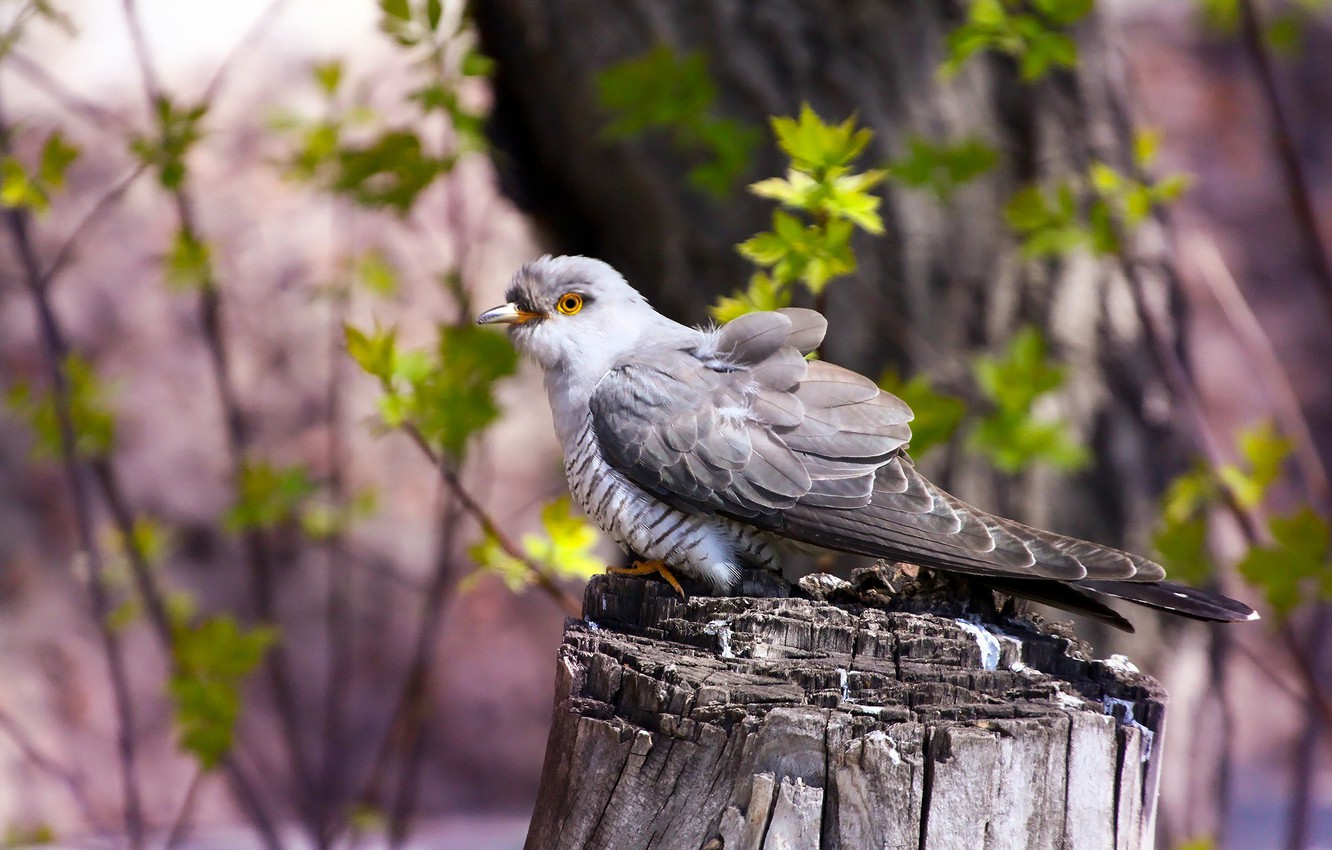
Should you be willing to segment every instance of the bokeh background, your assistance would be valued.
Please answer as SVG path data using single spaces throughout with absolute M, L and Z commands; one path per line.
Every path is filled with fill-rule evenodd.
M 709 302 L 745 284 L 748 267 L 730 246 L 763 227 L 771 206 L 742 187 L 783 167 L 761 119 L 811 103 L 829 120 L 856 114 L 877 133 L 866 159 L 887 162 L 906 147 L 905 124 L 939 138 L 975 131 L 1000 147 L 1005 164 L 947 205 L 889 183 L 884 239 L 864 242 L 861 270 L 822 301 L 834 323 L 825 356 L 876 374 L 888 365 L 960 385 L 969 353 L 994 351 L 1021 321 L 1043 323 L 1073 375 L 1056 404 L 1100 458 L 1089 472 L 994 472 L 956 445 L 930 469 L 974 502 L 1064 530 L 1148 550 L 1163 488 L 1195 457 L 1196 420 L 1156 372 L 1140 327 L 1089 346 L 1088 331 L 1112 323 L 1131 268 L 1150 268 L 1145 285 L 1191 371 L 1200 413 L 1230 462 L 1239 430 L 1267 418 L 1308 425 L 1266 509 L 1280 515 L 1320 496 L 1308 473 L 1332 461 L 1332 311 L 1284 168 L 1271 103 L 1237 4 L 1103 0 L 1075 27 L 1082 64 L 1028 88 L 1010 58 L 982 55 L 951 82 L 935 74 L 967 4 L 817 3 L 799 12 L 762 4 L 476 3 L 474 20 L 444 5 L 437 50 L 382 30 L 385 8 L 369 0 L 5 2 L 0 108 L 7 158 L 33 171 L 53 130 L 81 152 L 40 211 L 6 170 L 0 270 L 0 387 L 47 391 L 50 367 L 24 252 L 53 273 L 39 281 L 69 346 L 91 364 L 116 425 L 107 463 L 79 462 L 97 557 L 90 559 L 67 474 L 20 403 L 0 414 L 0 832 L 10 845 L 125 846 L 124 729 L 87 585 L 99 566 L 124 661 L 141 817 L 154 845 L 263 846 L 248 788 L 283 844 L 518 848 L 536 792 L 553 694 L 555 649 L 580 580 L 564 575 L 545 591 L 512 564 L 477 567 L 478 522 L 407 435 L 381 427 L 380 386 L 345 355 L 342 326 L 396 328 L 399 346 L 430 349 L 443 325 L 497 303 L 515 267 L 547 250 L 604 255 L 678 319 L 703 323 Z M 1139 616 L 1134 638 L 1087 628 L 1100 655 L 1125 651 L 1173 694 L 1159 823 L 1161 847 L 1332 847 L 1332 785 L 1327 774 L 1328 636 L 1316 585 L 1290 615 L 1226 631 Z M 281 683 L 263 665 L 234 690 L 243 700 L 227 764 L 207 770 L 186 750 L 167 685 L 173 665 L 143 604 L 100 475 L 108 467 L 133 517 L 152 518 L 163 548 L 151 568 L 166 600 L 194 623 L 221 614 L 279 626 Z M 1160 129 L 1158 172 L 1193 174 L 1192 188 L 1150 220 L 1135 258 L 1023 258 L 1001 215 L 1002 199 L 1023 182 L 1071 172 L 1092 151 L 1123 158 L 1132 125 Z M 615 140 L 601 133 L 594 72 L 664 44 L 710 56 L 718 111 L 759 130 L 750 170 L 728 197 L 689 187 L 691 156 L 660 130 Z M 539 375 L 526 363 L 495 387 L 502 416 L 469 442 L 458 480 L 510 540 L 540 529 L 542 508 L 565 491 Z M 1261 5 L 1262 43 L 1324 253 L 1332 241 L 1332 26 L 1320 3 Z M 341 144 L 362 145 L 404 126 L 450 159 L 401 215 L 301 169 L 322 121 L 338 123 Z M 236 446 L 217 387 L 216 340 L 223 340 L 245 454 L 274 472 L 301 470 L 290 508 L 253 528 L 236 528 Z M 151 98 L 165 95 L 177 111 L 207 101 L 176 186 L 134 150 L 161 146 Z M 1220 508 L 1209 537 L 1220 587 L 1258 605 L 1264 594 L 1234 576 L 1244 536 Z M 410 93 L 441 79 L 457 102 L 424 114 Z M 459 73 L 476 44 L 496 63 L 491 74 Z M 257 601 L 252 574 L 258 544 L 271 603 Z M 207 262 L 180 246 L 185 222 L 207 248 Z M 340 67 L 329 96 L 312 68 Z M 373 509 L 339 511 L 373 492 Z

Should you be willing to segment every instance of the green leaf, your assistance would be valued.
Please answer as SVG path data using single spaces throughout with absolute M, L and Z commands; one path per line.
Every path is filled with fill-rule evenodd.
M 565 496 L 543 505 L 541 516 L 543 534 L 523 534 L 521 545 L 526 556 L 561 576 L 576 578 L 586 578 L 605 570 L 605 564 L 594 552 L 600 538 L 599 531 L 584 518 L 573 513 L 570 500 Z M 501 578 L 510 589 L 517 591 L 529 585 L 535 576 L 524 562 L 507 554 L 493 537 L 487 536 L 468 551 L 478 570 L 474 575 L 492 574 Z
M 1021 5 L 996 0 L 972 0 L 966 21 L 947 36 L 948 57 L 940 68 L 940 74 L 946 78 L 954 76 L 976 54 L 989 50 L 1007 54 L 1017 61 L 1023 79 L 1030 82 L 1040 79 L 1056 68 L 1074 68 L 1077 62 L 1077 43 L 1063 30 L 1086 16 L 1092 8 L 1091 0 L 1031 0 L 1030 6 L 1039 14 L 1020 13 Z
M 839 124 L 826 124 L 806 102 L 796 118 L 774 117 L 770 121 L 779 146 L 790 158 L 795 169 L 806 172 L 816 180 L 820 180 L 834 170 L 846 168 L 861 152 L 873 137 L 873 132 L 867 128 L 856 128 L 856 116 L 849 117 Z
M 1090 460 L 1090 453 L 1072 437 L 1067 422 L 1036 416 L 1035 407 L 1038 400 L 1061 387 L 1065 381 L 1066 369 L 1051 359 L 1044 336 L 1035 327 L 1024 327 L 1017 332 L 1004 353 L 998 357 L 982 356 L 973 361 L 973 373 L 982 394 L 995 408 L 980 419 L 969 434 L 968 447 L 988 457 L 1000 469 L 1013 473 L 1036 463 L 1044 463 L 1059 469 L 1072 470 L 1084 467 Z
M 1153 535 L 1153 544 L 1162 564 L 1173 579 L 1192 585 L 1201 585 L 1213 575 L 1213 567 L 1206 548 L 1207 519 L 1204 513 L 1173 520 L 1167 517 Z
M 367 373 L 377 378 L 386 386 L 391 383 L 398 354 L 396 343 L 396 328 L 382 328 L 377 326 L 369 335 L 349 324 L 344 324 L 344 343 L 350 357 Z
M 174 191 L 183 185 L 187 171 L 185 159 L 189 152 L 202 136 L 201 123 L 207 112 L 207 104 L 202 104 L 191 107 L 179 107 L 164 94 L 155 98 L 153 111 L 157 127 L 156 136 L 137 136 L 130 140 L 130 151 L 145 165 L 154 169 L 163 188 Z
M 361 255 L 356 264 L 356 276 L 360 283 L 370 292 L 376 295 L 386 297 L 397 293 L 399 283 L 396 268 L 391 264 L 383 250 L 379 248 L 372 248 Z
M 107 393 L 91 364 L 78 354 L 70 353 L 62 364 L 67 396 L 68 413 L 74 433 L 74 450 L 77 456 L 86 458 L 107 456 L 112 450 L 115 438 L 115 419 L 106 399 Z M 64 454 L 55 395 L 49 391 L 39 393 L 25 382 L 15 382 L 7 393 L 7 404 L 16 413 L 27 420 L 36 435 L 35 454 L 47 458 L 59 458 Z
M 583 517 L 573 513 L 570 498 L 562 497 L 545 504 L 541 512 L 541 520 L 545 535 L 524 535 L 522 544 L 525 552 L 535 560 L 552 568 L 558 575 L 585 578 L 603 571 L 605 565 L 594 551 L 600 539 L 599 531 Z
M 277 467 L 261 460 L 249 460 L 242 468 L 235 502 L 225 515 L 224 524 L 227 529 L 234 532 L 247 530 L 272 528 L 298 520 L 301 509 L 316 488 L 306 469 L 299 465 Z
M 494 60 L 480 52 L 476 45 L 471 45 L 463 57 L 460 64 L 460 73 L 466 77 L 490 77 L 494 75 L 496 67 Z
M 1328 522 L 1307 506 L 1290 517 L 1273 517 L 1269 523 L 1269 531 L 1276 543 L 1272 546 L 1254 546 L 1238 566 L 1238 571 L 1245 580 L 1262 591 L 1268 603 L 1280 617 L 1286 616 L 1302 602 L 1317 599 L 1326 599 L 1332 596 L 1332 566 L 1328 562 L 1330 536 Z
M 724 323 L 750 312 L 775 310 L 791 306 L 790 287 L 780 286 L 767 274 L 755 273 L 751 277 L 748 287 L 734 296 L 723 296 L 708 310 L 715 322 Z
M 412 19 L 411 12 L 409 7 L 408 0 L 379 0 L 379 7 L 382 13 L 385 17 L 400 21 L 407 22 Z
M 1023 238 L 1022 251 L 1027 256 L 1059 255 L 1090 244 L 1092 239 L 1091 232 L 1078 221 L 1076 203 L 1072 188 L 1066 184 L 1061 184 L 1050 193 L 1038 186 L 1029 186 L 1018 191 L 1005 207 L 1004 214 L 1009 225 Z
M 194 234 L 185 229 L 179 229 L 176 234 L 169 250 L 163 259 L 163 271 L 165 280 L 172 288 L 182 291 L 195 291 L 202 290 L 212 285 L 211 251 L 207 243 L 198 239 Z
M 655 127 L 670 130 L 673 147 L 683 153 L 697 154 L 704 160 L 689 170 L 689 183 L 719 198 L 727 197 L 742 174 L 748 170 L 759 136 L 755 129 L 732 119 L 718 118 L 712 113 L 717 91 L 708 71 L 706 55 L 700 51 L 680 56 L 669 44 L 659 44 L 643 55 L 611 66 L 597 74 L 599 102 L 611 118 L 601 132 L 608 139 L 634 138 Z
M 1182 523 L 1205 511 L 1219 501 L 1220 492 L 1216 478 L 1208 465 L 1201 464 L 1175 478 L 1168 486 L 1162 501 L 1163 513 L 1166 522 L 1176 524 Z
M 1244 494 L 1236 493 L 1242 504 L 1252 507 L 1260 503 L 1273 483 L 1280 477 L 1285 462 L 1293 448 L 1293 443 L 1279 432 L 1274 423 L 1269 420 L 1242 431 L 1238 439 L 1240 451 L 1250 470 L 1248 474 L 1249 483 Z
M 67 169 L 79 156 L 81 152 L 77 146 L 65 142 L 60 132 L 55 130 L 47 139 L 41 151 L 38 177 L 48 193 L 63 188 Z
M 910 187 L 929 190 L 943 201 L 949 201 L 956 189 L 991 170 L 998 162 L 998 151 L 975 137 L 952 144 L 942 143 L 937 145 L 921 137 L 913 137 L 908 140 L 908 154 L 892 163 L 889 170 L 890 179 Z
M 24 848 L 51 845 L 57 842 L 57 835 L 53 827 L 44 823 L 40 823 L 33 825 L 22 826 L 14 825 L 8 826 L 3 836 L 3 841 L 0 845 L 6 848 Z
M 494 384 L 517 371 L 517 355 L 505 336 L 469 324 L 441 327 L 434 366 L 428 373 L 410 378 L 409 417 L 427 440 L 451 458 L 461 458 L 470 438 L 497 420 L 501 412 L 494 397 Z
M 414 132 L 406 130 L 388 130 L 364 145 L 342 147 L 336 151 L 331 179 L 328 186 L 331 191 L 348 196 L 357 203 L 368 208 L 386 208 L 405 216 L 422 192 L 440 175 L 451 171 L 454 160 L 437 158 L 425 153 L 420 139 Z
M 194 626 L 179 623 L 175 628 L 173 651 L 176 670 L 169 681 L 168 690 L 173 703 L 180 749 L 194 756 L 204 770 L 211 770 L 231 751 L 235 726 L 242 707 L 241 688 L 245 678 L 258 666 L 268 648 L 276 638 L 275 630 L 265 627 L 242 629 L 230 615 L 217 615 Z
M 959 398 L 939 393 L 925 374 L 917 374 L 909 381 L 905 381 L 892 369 L 883 373 L 878 383 L 882 389 L 895 395 L 905 402 L 912 410 L 910 453 L 918 460 L 935 447 L 951 440 L 959 427 L 966 412 L 966 404 Z
M 679 56 L 670 44 L 660 43 L 642 56 L 629 59 L 603 69 L 597 76 L 597 89 L 601 105 L 613 117 L 602 131 L 610 138 L 627 138 L 636 136 L 653 127 L 691 126 L 705 119 L 716 98 L 716 88 L 708 71 L 706 55 L 701 51 Z
M 343 65 L 341 61 L 335 59 L 312 64 L 311 70 L 312 76 L 320 89 L 327 98 L 335 95 L 341 83 L 343 72 Z
M 20 162 L 12 156 L 7 156 L 0 160 L 0 204 L 7 208 L 27 208 L 38 214 L 46 212 L 49 208 L 49 199 L 42 187 L 29 176 Z
M 1141 169 L 1148 169 L 1154 164 L 1160 148 L 1161 134 L 1157 128 L 1143 128 L 1134 133 L 1133 154 L 1134 163 Z

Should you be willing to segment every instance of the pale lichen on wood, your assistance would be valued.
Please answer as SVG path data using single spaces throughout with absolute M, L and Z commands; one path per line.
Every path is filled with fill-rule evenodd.
M 1133 850 L 1150 847 L 1165 696 L 1154 681 L 1123 666 L 1088 659 L 1085 646 L 979 604 L 971 615 L 958 602 L 948 616 L 888 610 L 866 604 L 905 606 L 863 582 L 859 588 L 806 586 L 825 599 L 732 597 L 679 599 L 665 584 L 607 575 L 588 584 L 583 621 L 569 621 L 559 656 L 556 702 L 539 799 L 527 841 L 528 850 L 599 848 L 658 850 L 814 848 L 850 850 L 962 848 L 966 850 Z M 977 629 L 994 639 L 977 641 Z

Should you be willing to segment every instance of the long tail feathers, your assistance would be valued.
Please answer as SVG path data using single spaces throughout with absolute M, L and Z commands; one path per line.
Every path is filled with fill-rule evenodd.
M 1156 582 L 1105 581 L 1089 580 L 1074 582 L 1072 586 L 1119 598 L 1168 612 L 1200 620 L 1215 622 L 1230 622 L 1260 619 L 1259 615 L 1249 606 L 1220 594 L 1164 580 Z

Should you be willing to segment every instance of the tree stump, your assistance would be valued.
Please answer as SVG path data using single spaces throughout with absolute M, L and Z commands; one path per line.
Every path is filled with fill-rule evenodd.
M 615 576 L 597 577 L 587 584 L 583 620 L 569 620 L 559 653 L 554 716 L 527 850 L 723 850 L 878 850 L 882 848 L 993 850 L 1064 848 L 1123 850 L 1151 847 L 1165 706 L 1165 692 L 1121 657 L 1090 661 L 1086 646 L 1049 628 L 996 611 L 991 594 L 921 594 L 881 566 L 858 572 L 851 584 L 822 574 L 806 578 L 792 591 L 808 598 L 772 598 L 787 589 L 756 575 L 748 591 L 770 595 L 680 599 L 665 583 Z M 934 607 L 945 615 L 901 610 Z

